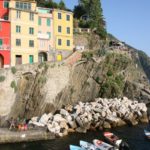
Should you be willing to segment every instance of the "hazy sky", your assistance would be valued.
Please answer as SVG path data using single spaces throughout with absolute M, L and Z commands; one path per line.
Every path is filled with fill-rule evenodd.
M 107 25 L 107 30 L 108 32 L 113 34 L 114 35 L 119 39 L 123 41 L 136 48 L 145 51 L 150 57 L 150 0 L 101 0 L 104 15 Z M 73 9 L 74 5 L 77 4 L 78 0 L 64 0 L 68 8 Z M 57 2 L 60 0 L 54 0 Z

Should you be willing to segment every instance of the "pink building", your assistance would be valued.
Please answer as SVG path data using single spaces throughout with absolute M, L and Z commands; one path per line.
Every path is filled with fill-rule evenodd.
M 52 11 L 51 9 L 43 8 L 39 8 L 41 7 L 37 8 L 38 10 L 38 42 L 39 58 L 39 62 L 48 61 L 54 61 L 55 57 L 53 52 L 54 48 L 53 33 L 53 20 Z

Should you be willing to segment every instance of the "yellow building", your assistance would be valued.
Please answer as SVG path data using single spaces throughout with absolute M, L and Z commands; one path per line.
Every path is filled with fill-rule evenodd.
M 11 65 L 13 66 L 19 64 L 24 64 L 38 62 L 38 49 L 37 44 L 38 22 L 38 15 L 36 11 L 36 4 L 35 0 L 10 0 L 9 7 L 10 9 L 9 14 L 9 18 L 11 22 Z
M 73 14 L 72 12 L 56 9 L 53 10 L 53 14 L 54 22 L 53 20 L 54 26 L 54 40 L 55 44 L 54 42 L 56 52 L 56 56 L 57 60 L 60 60 L 66 57 L 71 53 L 72 53 L 73 49 Z

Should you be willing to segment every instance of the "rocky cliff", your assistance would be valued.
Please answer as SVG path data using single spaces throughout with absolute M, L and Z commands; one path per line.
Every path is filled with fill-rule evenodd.
M 25 65 L 14 67 L 7 69 L 0 69 L 0 125 L 6 125 L 6 121 L 11 117 L 18 118 L 16 117 L 25 118 L 29 119 L 34 116 L 39 116 L 45 113 L 53 112 L 65 105 L 75 104 L 79 101 L 87 102 L 92 100 L 98 97 L 103 97 L 112 98 L 117 97 L 119 98 L 125 96 L 133 100 L 137 100 L 141 102 L 150 103 L 150 95 L 149 76 L 145 72 L 141 64 L 140 58 L 138 52 L 135 51 L 128 47 L 122 50 L 115 49 L 111 50 L 106 46 L 97 50 L 87 51 L 82 53 L 82 58 L 76 62 L 71 66 L 66 63 L 46 63 L 30 65 Z

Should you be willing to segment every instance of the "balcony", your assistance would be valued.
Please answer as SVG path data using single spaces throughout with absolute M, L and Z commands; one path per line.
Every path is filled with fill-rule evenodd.
M 10 50 L 10 45 L 0 45 L 0 50 Z
M 49 35 L 47 34 L 42 33 L 38 33 L 38 39 L 42 39 L 49 40 Z

